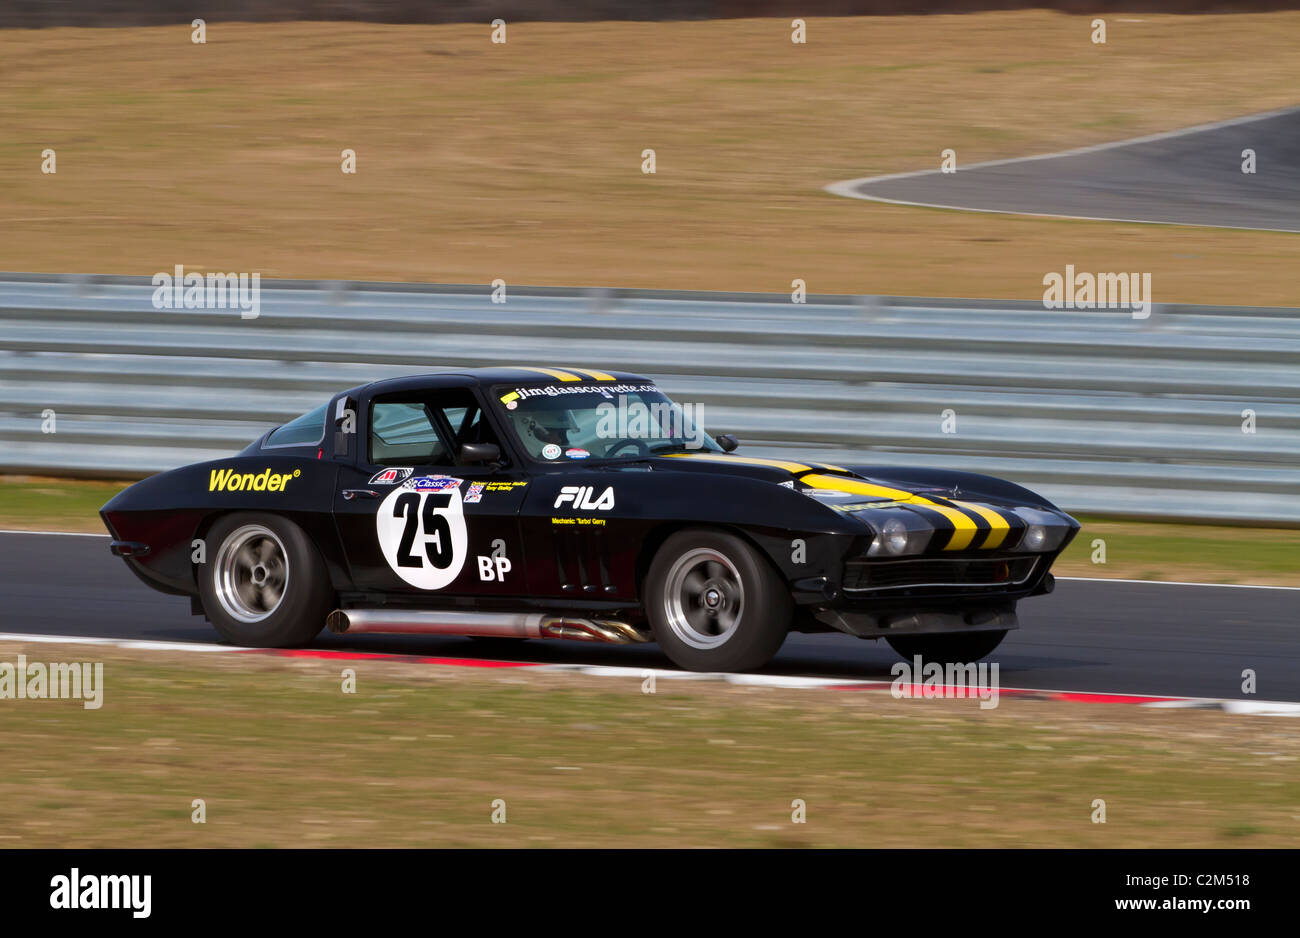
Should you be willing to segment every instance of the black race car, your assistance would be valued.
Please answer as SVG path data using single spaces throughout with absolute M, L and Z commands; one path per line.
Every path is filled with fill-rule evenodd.
M 968 663 L 988 654 L 1017 623 L 1016 602 L 1052 590 L 1051 564 L 1079 529 L 1076 521 L 1039 496 L 1011 482 L 976 474 L 935 469 L 831 465 L 740 456 L 734 436 L 710 437 L 647 377 L 586 369 L 517 367 L 427 374 L 376 382 L 340 393 L 319 408 L 267 433 L 236 456 L 168 471 L 130 486 L 100 510 L 116 553 L 151 587 L 191 598 L 193 613 L 204 614 L 227 641 L 251 647 L 308 644 L 325 624 L 335 632 L 452 634 L 494 639 L 559 638 L 625 643 L 656 641 L 672 661 L 687 669 L 729 671 L 760 667 L 774 655 L 789 631 L 837 631 L 860 638 L 885 638 L 902 656 Z

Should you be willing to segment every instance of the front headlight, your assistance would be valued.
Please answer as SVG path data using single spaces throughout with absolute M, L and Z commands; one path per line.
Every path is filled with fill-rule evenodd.
M 1024 549 L 1032 551 L 1042 551 L 1048 539 L 1048 530 L 1046 526 L 1038 524 L 1031 524 L 1027 528 L 1021 543 Z
M 904 553 L 908 543 L 908 531 L 905 525 L 896 518 L 891 518 L 882 526 L 879 538 L 883 550 L 887 553 L 896 555 Z
M 864 517 L 877 532 L 867 552 L 867 556 L 902 556 L 922 553 L 926 548 L 934 532 L 933 528 L 918 515 L 906 511 L 887 518 L 883 522 L 874 517 L 867 511 L 854 512 L 859 517 Z
M 1014 549 L 1018 551 L 1041 553 L 1051 552 L 1059 547 L 1069 530 L 1069 526 L 1061 516 L 1050 512 L 1024 507 L 1018 507 L 1010 510 L 1026 522 L 1027 527 L 1019 543 Z
M 866 523 L 875 534 L 866 556 L 900 556 L 920 554 L 927 548 L 935 529 L 921 514 L 909 508 L 903 501 L 866 497 L 859 494 L 825 489 L 805 488 L 798 491 L 839 512 L 850 515 Z

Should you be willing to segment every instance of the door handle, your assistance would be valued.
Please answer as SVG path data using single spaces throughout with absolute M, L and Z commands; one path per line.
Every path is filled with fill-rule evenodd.
M 350 501 L 358 497 L 369 498 L 379 498 L 379 493 L 373 490 L 365 489 L 344 489 L 341 493 L 344 499 Z

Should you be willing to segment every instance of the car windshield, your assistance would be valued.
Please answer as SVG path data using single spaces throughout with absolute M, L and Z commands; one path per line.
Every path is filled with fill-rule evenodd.
M 581 385 L 497 386 L 491 396 L 502 408 L 507 422 L 529 457 L 548 462 L 582 459 L 635 459 L 678 452 L 704 451 L 721 452 L 721 448 L 702 430 L 700 405 L 677 405 L 652 384 L 620 384 Z

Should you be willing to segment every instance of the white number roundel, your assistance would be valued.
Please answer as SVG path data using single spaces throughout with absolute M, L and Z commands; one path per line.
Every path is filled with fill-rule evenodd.
M 402 580 L 418 589 L 439 590 L 451 584 L 461 572 L 467 556 L 467 532 L 458 480 L 414 479 L 389 494 L 379 506 L 376 521 L 379 544 L 387 563 Z

